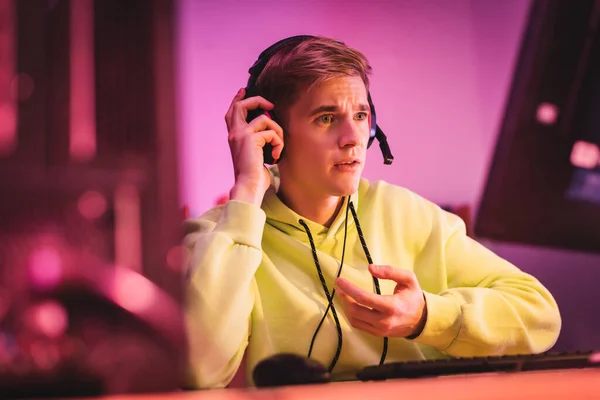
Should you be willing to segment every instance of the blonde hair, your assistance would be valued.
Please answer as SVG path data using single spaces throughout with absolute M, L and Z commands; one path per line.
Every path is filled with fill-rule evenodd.
M 297 100 L 301 92 L 308 91 L 314 87 L 334 78 L 350 76 L 359 76 L 369 91 L 369 76 L 372 70 L 365 56 L 360 52 L 338 41 L 325 37 L 317 36 L 305 39 L 299 43 L 291 42 L 280 49 L 270 59 L 257 79 L 255 84 L 258 94 L 275 104 L 275 109 L 280 120 L 285 118 L 285 113 Z

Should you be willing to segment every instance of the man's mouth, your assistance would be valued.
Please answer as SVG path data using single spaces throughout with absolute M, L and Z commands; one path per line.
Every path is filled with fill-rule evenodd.
M 346 159 L 348 160 L 343 160 L 338 162 L 334 164 L 334 166 L 338 171 L 343 172 L 354 172 L 359 167 L 360 163 L 357 159 Z
M 356 159 L 347 159 L 336 162 L 334 165 L 336 166 L 341 165 L 351 165 L 360 164 L 360 162 Z

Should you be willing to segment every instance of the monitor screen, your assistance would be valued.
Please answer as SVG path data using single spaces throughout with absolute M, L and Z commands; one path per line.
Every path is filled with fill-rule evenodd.
M 533 1 L 504 115 L 474 227 L 475 235 L 500 241 L 600 253 L 600 1 L 586 0 L 577 2 Z

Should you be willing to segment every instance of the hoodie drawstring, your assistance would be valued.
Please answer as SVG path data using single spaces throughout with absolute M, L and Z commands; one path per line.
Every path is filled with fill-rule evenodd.
M 332 313 L 338 335 L 338 343 L 336 351 L 328 370 L 331 373 L 337 362 L 341 353 L 343 340 L 341 327 L 333 301 L 335 293 L 335 287 L 330 294 L 322 272 L 318 258 L 315 244 L 309 228 L 301 218 L 298 222 L 304 227 L 309 240 L 315 265 L 324 291 L 328 302 L 328 306 L 313 335 L 308 354 L 309 359 L 311 355 L 316 337 L 330 309 Z M 348 196 L 347 202 L 345 219 L 344 224 L 344 236 L 342 254 L 340 264 L 336 278 L 340 276 L 343 267 L 346 245 L 347 233 L 348 211 L 351 210 L 355 222 L 362 247 L 369 264 L 374 264 L 366 244 L 353 204 Z M 386 357 L 388 344 L 388 337 L 383 337 L 383 349 L 379 365 L 384 363 Z M 381 294 L 378 279 L 373 276 L 375 290 L 377 294 Z
M 356 212 L 354 206 L 350 201 L 349 205 L 356 225 L 359 238 L 364 252 L 369 264 L 374 264 L 364 238 Z M 383 337 L 383 345 L 382 354 L 380 360 L 380 365 L 384 363 L 387 353 L 388 341 L 388 337 Z M 381 296 L 381 293 L 378 278 L 373 275 L 373 280 L 376 293 Z

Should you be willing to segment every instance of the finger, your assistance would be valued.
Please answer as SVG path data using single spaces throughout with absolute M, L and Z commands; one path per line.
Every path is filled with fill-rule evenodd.
M 270 143 L 273 146 L 272 155 L 275 160 L 279 158 L 283 149 L 283 140 L 275 131 L 271 130 L 266 130 L 257 132 L 252 135 L 257 136 L 263 140 L 259 144 L 262 148 L 266 143 Z
M 356 302 L 350 297 L 342 292 L 337 292 L 341 295 L 339 297 L 343 307 L 346 314 L 349 318 L 359 320 L 370 324 L 376 326 L 383 317 L 383 314 L 379 311 L 366 307 Z
M 250 122 L 249 124 L 254 132 L 256 132 L 268 129 L 273 130 L 283 139 L 283 130 L 281 126 L 276 122 L 268 116 L 263 114 Z
M 233 112 L 233 108 L 234 104 L 243 99 L 246 93 L 245 88 L 240 88 L 236 94 L 233 98 L 228 109 L 227 113 L 225 114 L 225 118 L 226 124 L 228 128 L 229 129 L 231 125 L 231 117 Z
M 273 104 L 264 98 L 260 96 L 255 96 L 232 103 L 231 126 L 232 130 L 241 124 L 246 124 L 246 118 L 249 110 L 253 110 L 259 108 L 266 110 L 270 110 L 274 108 Z
M 248 110 L 252 110 L 257 108 L 261 108 L 267 110 L 274 109 L 274 104 L 269 101 L 261 96 L 253 96 L 242 100 L 238 103 Z
M 284 141 L 283 130 L 280 125 L 267 116 L 266 115 L 262 115 L 251 122 L 252 129 L 257 129 L 257 131 L 265 131 L 265 129 L 276 134 L 278 138 L 273 140 L 269 142 L 273 147 L 272 156 L 275 160 L 279 159 L 283 150 L 284 145 Z
M 374 325 L 369 322 L 374 318 L 369 316 L 369 312 L 380 314 L 378 312 L 357 303 L 349 296 L 339 289 L 335 292 L 338 296 L 338 298 L 342 305 L 342 307 L 346 316 L 351 323 L 358 321 L 371 325 L 374 329 Z
M 355 320 L 350 322 L 353 327 L 366 333 L 368 333 L 374 336 L 384 336 L 373 326 L 366 322 L 358 320 Z
M 343 305 L 349 307 L 347 308 L 354 309 L 355 307 L 358 309 L 369 311 L 373 311 L 374 313 L 381 314 L 380 312 L 369 307 L 363 305 L 359 303 L 349 295 L 343 292 L 343 290 L 337 289 L 336 293 L 339 297 Z
M 401 285 L 409 287 L 414 285 L 416 277 L 412 271 L 385 265 L 369 265 L 369 270 L 372 275 L 380 279 L 384 279 L 391 280 Z
M 341 291 L 345 293 L 358 303 L 379 311 L 385 314 L 389 314 L 394 312 L 394 308 L 391 302 L 392 299 L 388 296 L 383 296 L 370 292 L 368 292 L 354 285 L 342 278 L 336 278 L 336 287 Z
M 346 304 L 359 304 L 357 302 L 345 293 L 338 287 L 334 288 L 334 292 L 338 297 L 342 303 L 342 305 L 346 306 Z

